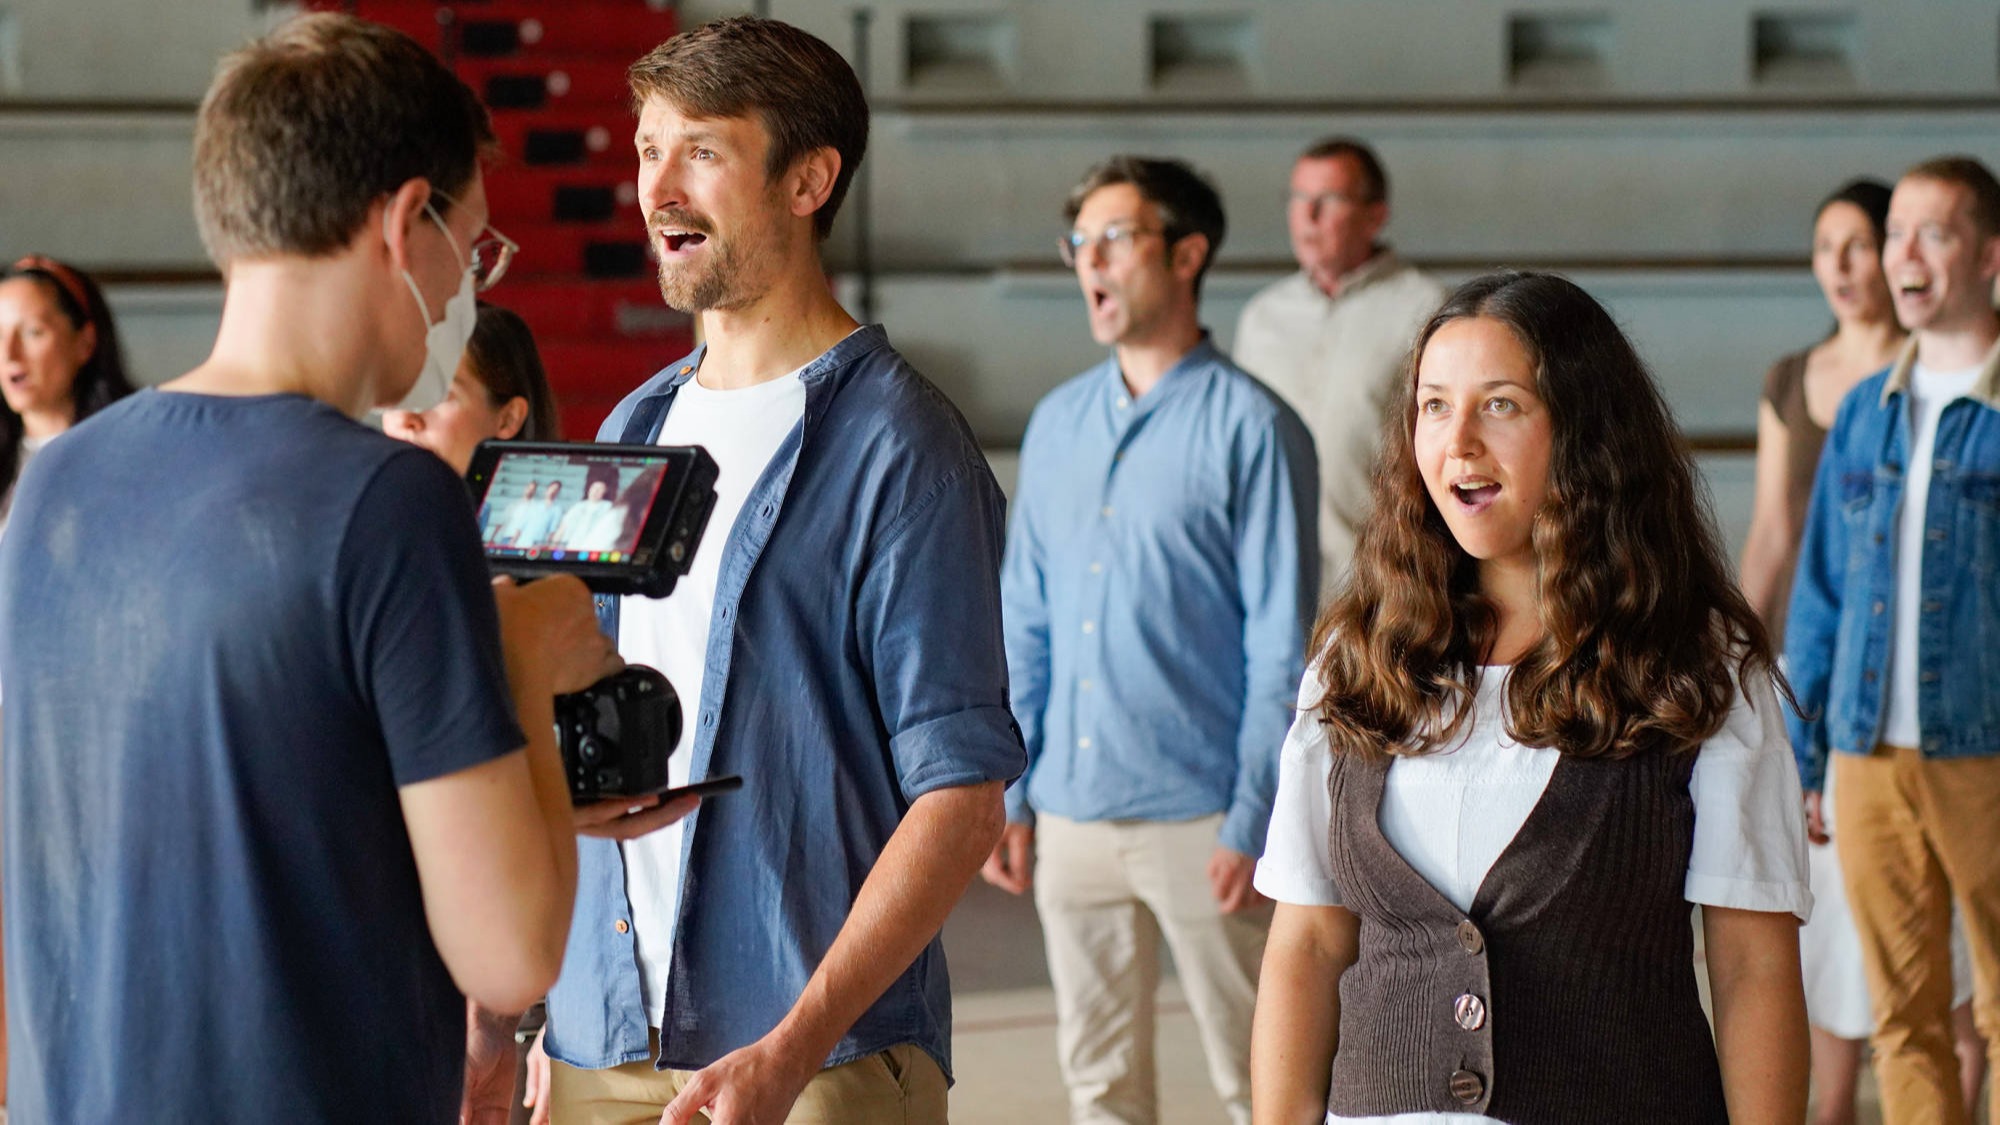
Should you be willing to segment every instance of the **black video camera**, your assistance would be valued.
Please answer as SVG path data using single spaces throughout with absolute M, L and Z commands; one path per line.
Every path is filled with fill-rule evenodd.
M 688 570 L 715 502 L 716 463 L 700 447 L 489 441 L 479 446 L 466 477 L 475 501 L 486 555 L 494 572 L 527 580 L 555 574 L 573 574 L 597 594 L 665 597 Z M 609 798 L 715 792 L 740 786 L 739 778 L 721 778 L 671 791 L 667 764 L 682 734 L 682 712 L 677 692 L 659 671 L 634 664 L 581 692 L 556 698 L 556 732 L 573 801 L 578 804 Z

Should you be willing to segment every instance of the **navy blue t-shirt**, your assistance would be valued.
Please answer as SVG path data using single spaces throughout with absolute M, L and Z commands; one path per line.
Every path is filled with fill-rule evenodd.
M 429 932 L 397 788 L 478 765 L 524 745 L 506 683 L 495 608 L 466 490 L 442 462 L 301 396 L 232 398 L 145 391 L 106 409 L 43 449 L 23 477 L 0 554 L 0 687 L 4 687 L 4 934 L 12 1114 L 23 1122 L 455 1121 L 464 1046 L 463 1005 Z

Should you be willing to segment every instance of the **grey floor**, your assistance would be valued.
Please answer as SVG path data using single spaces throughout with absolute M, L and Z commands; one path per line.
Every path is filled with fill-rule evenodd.
M 1030 898 L 1015 898 L 978 880 L 946 925 L 944 940 L 954 988 L 954 1085 L 950 1112 L 954 1125 L 1053 1125 L 1067 1120 L 1066 1100 L 1054 1056 L 1054 1009 L 1038 921 Z M 1224 1120 L 1221 1104 L 1212 1091 L 1192 1020 L 1171 977 L 1163 984 L 1158 1006 L 1157 1068 L 1161 1078 L 1160 1125 L 1210 1125 Z

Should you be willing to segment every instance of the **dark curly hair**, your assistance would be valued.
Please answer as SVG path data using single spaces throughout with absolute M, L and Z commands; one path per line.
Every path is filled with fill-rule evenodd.
M 1495 640 L 1496 612 L 1480 593 L 1477 564 L 1457 543 L 1426 491 L 1414 453 L 1415 376 L 1424 348 L 1441 327 L 1461 318 L 1486 317 L 1508 326 L 1536 362 L 1535 386 L 1553 421 L 1548 496 L 1532 528 L 1543 638 L 1516 662 L 1507 685 L 1508 734 L 1519 742 L 1585 758 L 1692 751 L 1722 727 L 1742 682 L 1775 674 L 1767 635 L 1730 576 L 1690 454 L 1642 360 L 1606 311 L 1577 285 L 1551 274 L 1504 271 L 1469 281 L 1450 296 L 1417 336 L 1374 473 L 1372 512 L 1360 531 L 1352 577 L 1316 627 L 1312 651 L 1325 691 L 1314 706 L 1337 753 L 1420 755 L 1452 744 L 1471 712 L 1479 671 Z

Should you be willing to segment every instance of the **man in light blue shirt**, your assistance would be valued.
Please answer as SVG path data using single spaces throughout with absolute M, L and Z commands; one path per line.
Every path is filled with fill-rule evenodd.
M 1199 284 L 1225 231 L 1220 199 L 1206 181 L 1180 162 L 1117 156 L 1094 169 L 1071 195 L 1062 257 L 1077 272 L 1094 338 L 1115 354 L 1048 395 L 1029 421 L 1001 582 L 1012 704 L 1027 743 L 1030 771 L 1008 791 L 1008 825 L 984 875 L 1017 895 L 1035 886 L 1057 998 L 1059 1055 L 1076 1122 L 1150 1123 L 1157 1117 L 1151 1022 L 1160 936 L 1165 936 L 1202 1036 L 1213 1082 L 1233 1122 L 1249 1121 L 1248 1051 L 1256 978 L 1270 911 L 1249 884 L 1268 826 L 1282 745 L 1301 673 L 1318 578 L 1316 459 L 1308 432 L 1294 411 L 1212 345 L 1198 318 Z

